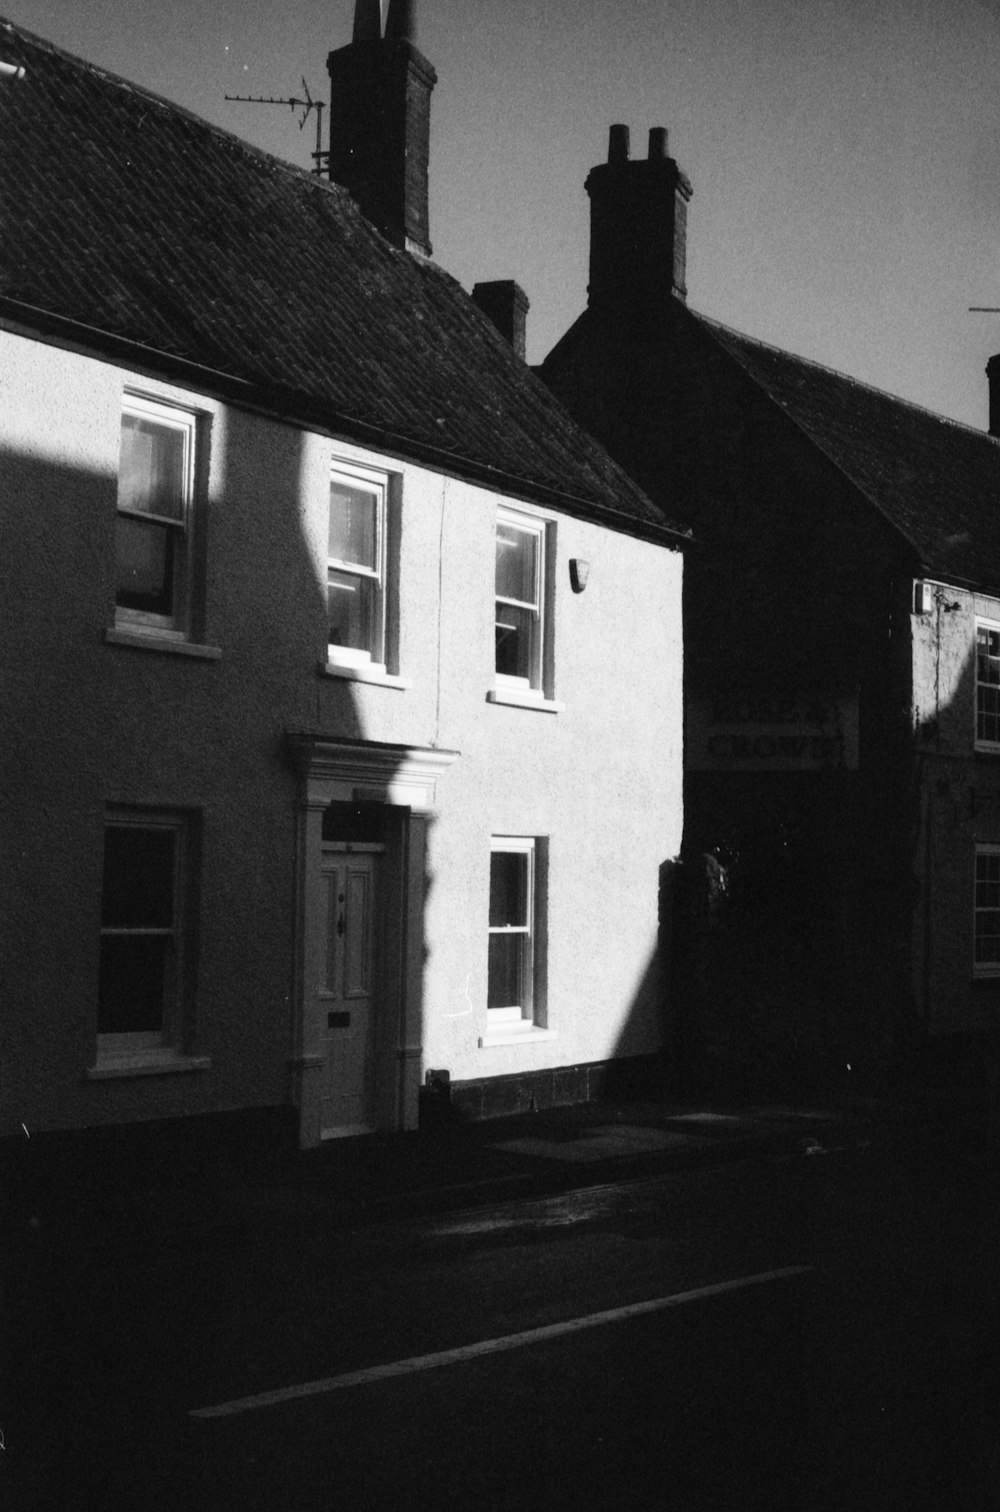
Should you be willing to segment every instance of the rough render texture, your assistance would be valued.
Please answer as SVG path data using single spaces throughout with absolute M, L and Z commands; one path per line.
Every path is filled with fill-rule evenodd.
M 1000 623 L 1000 599 L 945 584 L 932 584 L 931 612 L 913 615 L 914 729 L 922 774 L 920 822 L 913 862 L 924 905 L 915 911 L 914 984 L 931 1031 L 994 1032 L 1000 1010 L 1000 980 L 973 976 L 973 885 L 976 844 L 1000 845 L 1000 759 L 993 752 L 973 750 L 976 727 L 975 645 L 977 619 Z
M 12 591 L 2 596 L 6 659 L 4 800 L 7 891 L 2 940 L 8 1003 L 1 1057 L 3 1128 L 76 1126 L 277 1104 L 288 1100 L 292 1016 L 296 782 L 281 749 L 286 729 L 459 750 L 459 761 L 440 781 L 428 852 L 424 1061 L 463 1079 L 654 1051 L 664 1040 L 656 969 L 658 871 L 681 847 L 681 556 L 565 515 L 555 520 L 555 693 L 567 706 L 558 716 L 492 705 L 493 528 L 498 497 L 484 489 L 246 413 L 60 349 L 2 335 L 5 387 L 0 466 L 7 509 L 1 543 Z M 88 1083 L 85 1070 L 93 1064 L 103 816 L 108 802 L 199 809 L 204 843 L 193 1050 L 212 1059 L 209 1072 Z M 113 619 L 113 549 L 120 404 L 124 386 L 194 404 L 211 423 L 203 640 L 223 654 L 209 662 L 105 643 Z M 380 463 L 402 478 L 400 673 L 414 681 L 407 691 L 366 686 L 320 675 L 326 640 L 321 577 L 330 456 Z M 485 1023 L 488 844 L 491 831 L 550 837 L 548 1006 L 556 1037 L 533 1046 L 479 1049 Z M 593 564 L 586 593 L 569 592 L 568 558 L 582 556 Z

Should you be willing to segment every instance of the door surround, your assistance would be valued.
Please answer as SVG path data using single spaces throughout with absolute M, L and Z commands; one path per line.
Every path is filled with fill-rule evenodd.
M 299 779 L 296 872 L 296 939 L 293 1046 L 290 1061 L 292 1100 L 299 1110 L 301 1147 L 318 1146 L 321 1138 L 321 1102 L 325 1053 L 313 985 L 319 978 L 323 960 L 322 825 L 324 811 L 333 803 L 382 803 L 397 811 L 387 828 L 386 875 L 386 963 L 382 1009 L 385 1029 L 377 1055 L 376 1127 L 388 1130 L 416 1127 L 422 1042 L 423 932 L 427 831 L 434 815 L 437 781 L 457 759 L 459 752 L 365 742 L 329 740 L 310 734 L 288 734 L 287 745 Z

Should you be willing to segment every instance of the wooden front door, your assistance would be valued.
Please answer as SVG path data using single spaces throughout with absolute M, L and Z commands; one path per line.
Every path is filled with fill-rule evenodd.
M 366 1132 L 374 1128 L 375 1052 L 380 922 L 378 895 L 381 846 L 352 847 L 348 850 L 324 846 L 322 866 L 325 936 L 322 980 L 318 996 L 326 1055 L 321 1120 L 323 1138 Z

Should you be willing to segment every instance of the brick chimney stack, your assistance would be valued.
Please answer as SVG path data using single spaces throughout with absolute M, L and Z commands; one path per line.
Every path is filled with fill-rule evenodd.
M 989 403 L 989 416 L 988 429 L 991 436 L 1000 438 L 1000 354 L 992 356 L 988 361 L 986 371 L 988 381 Z
M 526 292 L 513 280 L 498 280 L 478 283 L 472 289 L 472 299 L 492 322 L 522 360 L 526 354 L 526 318 L 530 303 Z
M 635 322 L 671 297 L 686 298 L 686 227 L 687 205 L 692 193 L 690 182 L 668 153 L 667 131 L 661 127 L 650 129 L 647 159 L 630 159 L 628 126 L 619 124 L 610 127 L 608 161 L 591 170 L 585 184 L 591 203 L 589 304 L 593 309 Z
M 428 185 L 431 95 L 437 73 L 416 47 L 416 0 L 391 0 L 383 37 L 380 0 L 356 0 L 352 43 L 329 54 L 327 64 L 331 82 L 329 177 L 350 191 L 365 216 L 398 247 L 430 256 Z

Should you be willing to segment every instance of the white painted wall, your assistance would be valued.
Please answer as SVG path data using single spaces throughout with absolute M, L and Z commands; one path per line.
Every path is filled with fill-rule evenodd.
M 658 867 L 678 854 L 681 838 L 681 559 L 678 554 L 564 515 L 534 510 L 555 523 L 554 696 L 566 706 L 557 714 L 492 704 L 494 527 L 500 496 L 482 488 L 238 410 L 90 358 L 0 332 L 0 540 L 8 585 L 2 597 L 3 816 L 0 962 L 9 1008 L 0 1018 L 0 1133 L 26 1123 L 54 1128 L 286 1102 L 292 1027 L 296 783 L 281 744 L 286 730 L 457 750 L 460 757 L 440 781 L 428 852 L 424 1061 L 463 1079 L 644 1052 L 661 1043 L 656 982 L 649 975 L 656 947 Z M 88 1082 L 94 1051 L 103 815 L 107 802 L 198 808 L 203 828 L 197 1048 L 212 1066 L 194 1074 Z M 222 651 L 214 661 L 107 644 L 103 632 L 113 621 L 113 546 L 121 396 L 125 388 L 187 402 L 207 415 L 211 433 L 207 495 L 205 643 Z M 331 456 L 381 466 L 401 478 L 399 673 L 413 684 L 403 690 L 325 676 L 324 566 L 328 476 Z M 490 833 L 547 836 L 549 848 L 547 1006 L 553 1037 L 482 1049 L 486 1025 L 487 910 Z M 587 591 L 570 592 L 569 558 L 591 561 Z

